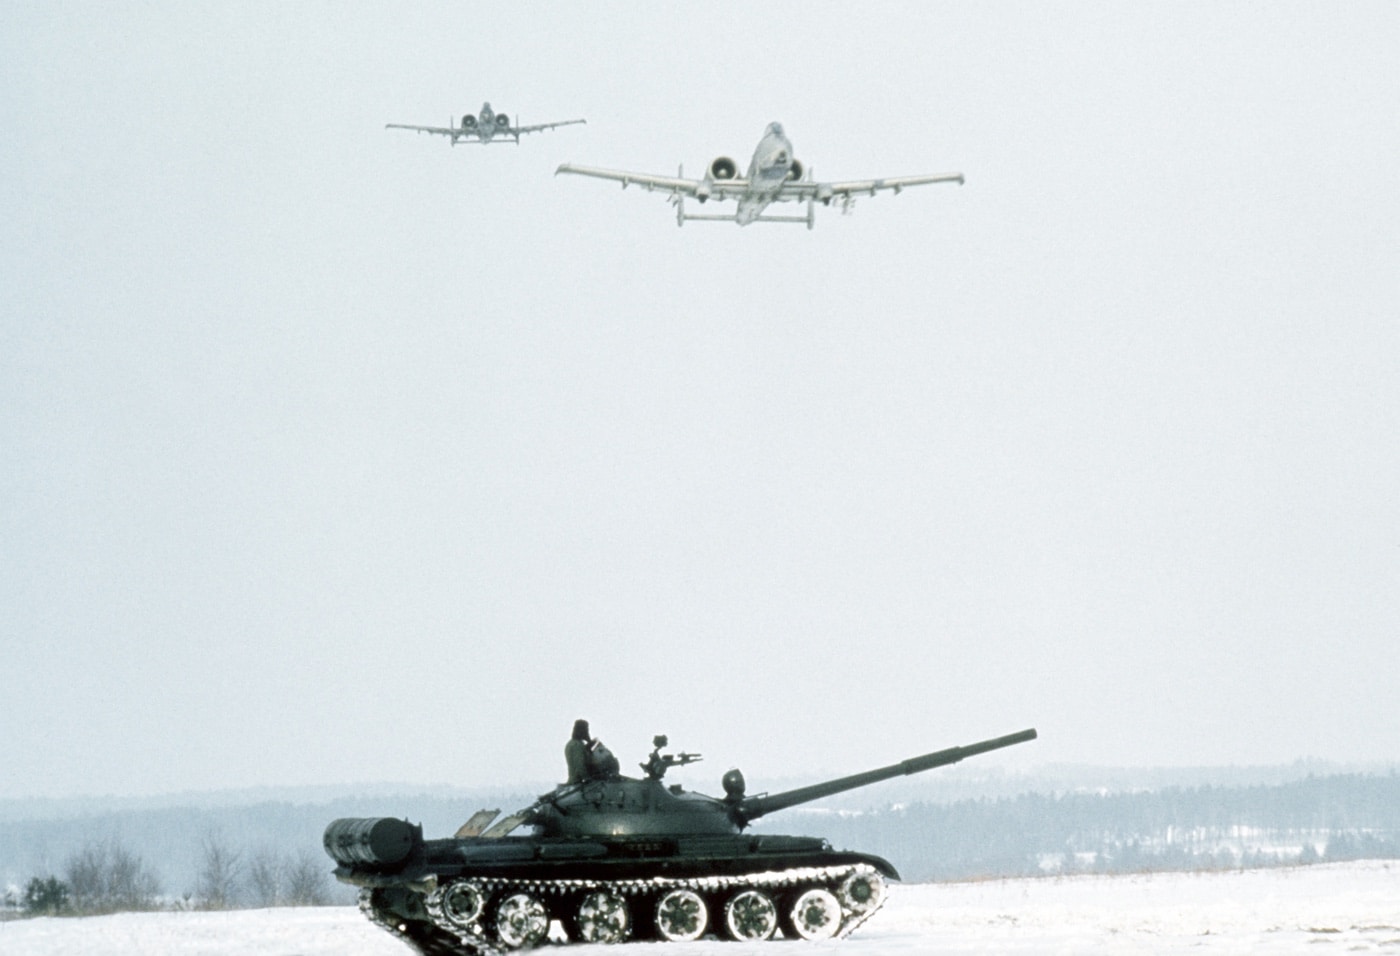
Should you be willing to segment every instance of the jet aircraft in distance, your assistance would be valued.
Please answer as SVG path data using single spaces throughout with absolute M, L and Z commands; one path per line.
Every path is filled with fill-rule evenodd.
M 506 113 L 495 113 L 489 103 L 484 103 L 479 115 L 474 116 L 470 113 L 463 115 L 460 126 L 453 126 L 450 118 L 447 127 L 420 126 L 401 124 L 386 124 L 386 128 L 406 129 L 451 137 L 451 145 L 456 146 L 459 140 L 487 144 L 512 140 L 518 145 L 521 134 L 546 130 L 561 126 L 586 123 L 585 118 L 527 126 L 512 126 Z
M 810 230 L 814 227 L 816 201 L 829 206 L 835 198 L 844 213 L 849 213 L 855 196 L 889 190 L 897 194 L 906 187 L 932 183 L 965 181 L 960 172 L 841 182 L 818 182 L 810 179 L 810 173 L 794 155 L 792 146 L 778 121 L 769 124 L 753 155 L 745 178 L 737 178 L 737 163 L 724 155 L 711 162 L 702 179 L 684 179 L 683 170 L 675 177 L 661 176 L 565 164 L 558 167 L 555 174 L 568 173 L 622 182 L 623 189 L 634 183 L 649 191 L 660 190 L 670 193 L 672 203 L 676 206 L 678 226 L 689 220 L 733 221 L 743 226 L 753 222 L 805 222 Z M 703 203 L 711 199 L 738 201 L 733 214 L 688 214 L 683 203 L 687 196 Z M 806 216 L 764 215 L 765 209 L 774 202 L 806 201 Z

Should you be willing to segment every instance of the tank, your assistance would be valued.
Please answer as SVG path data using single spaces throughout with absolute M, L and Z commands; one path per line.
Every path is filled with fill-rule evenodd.
M 360 888 L 360 909 L 369 919 L 426 956 L 472 956 L 532 947 L 548 939 L 554 924 L 570 942 L 605 943 L 632 940 L 690 941 L 709 935 L 732 940 L 763 940 L 779 934 L 807 939 L 844 937 L 876 912 L 884 900 L 887 881 L 900 879 L 892 864 L 875 855 L 834 849 L 823 838 L 746 833 L 749 823 L 770 813 L 902 775 L 914 774 L 1036 738 L 1031 730 L 929 753 L 888 766 L 785 792 L 750 795 L 738 769 L 723 774 L 721 798 L 663 783 L 668 768 L 701 760 L 699 754 L 665 754 L 666 736 L 657 736 L 640 778 L 624 777 L 604 747 L 593 754 L 591 775 L 542 795 L 529 807 L 500 819 L 498 810 L 477 811 L 450 839 L 424 839 L 421 826 L 393 817 L 337 819 L 328 825 L 323 839 L 340 881 Z

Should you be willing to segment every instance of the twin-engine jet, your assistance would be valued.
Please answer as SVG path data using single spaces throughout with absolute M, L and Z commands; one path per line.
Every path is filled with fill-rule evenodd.
M 635 184 L 647 189 L 669 192 L 677 211 L 678 226 L 689 220 L 733 221 L 742 226 L 755 222 L 805 222 L 810 230 L 814 226 L 816 201 L 828 206 L 837 199 L 844 214 L 850 212 L 855 196 L 889 189 L 897 194 L 906 187 L 932 183 L 965 181 L 961 172 L 842 182 L 815 182 L 796 156 L 779 122 L 769 124 L 753 155 L 745 178 L 738 178 L 735 160 L 721 156 L 711 163 L 702 179 L 671 177 L 564 164 L 555 171 L 618 181 L 625 187 Z M 703 203 L 711 199 L 738 201 L 734 214 L 692 214 L 685 212 L 684 199 L 691 198 Z M 774 202 L 806 201 L 806 216 L 764 215 L 764 211 Z
M 479 115 L 464 114 L 460 126 L 453 126 L 451 119 L 447 127 L 420 126 L 400 124 L 386 124 L 386 128 L 406 129 L 451 137 L 451 145 L 456 146 L 459 140 L 487 144 L 512 140 L 518 145 L 521 134 L 546 130 L 561 126 L 586 123 L 585 118 L 528 126 L 512 126 L 506 113 L 495 113 L 489 103 L 484 103 Z

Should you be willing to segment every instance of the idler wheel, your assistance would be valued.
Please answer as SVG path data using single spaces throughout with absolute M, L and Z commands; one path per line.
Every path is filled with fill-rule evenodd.
M 495 925 L 497 938 L 508 948 L 523 948 L 535 946 L 546 938 L 549 927 L 549 914 L 543 902 L 527 893 L 516 893 L 506 897 L 497 905 L 495 913 Z
M 835 895 L 827 890 L 818 888 L 809 890 L 798 897 L 790 912 L 792 928 L 798 936 L 810 940 L 828 939 L 834 937 L 840 929 L 842 919 L 841 906 Z
M 708 909 L 702 897 L 691 889 L 674 889 L 661 897 L 657 904 L 655 918 L 657 933 L 666 941 L 692 941 L 698 939 L 705 932 L 708 922 Z
M 725 907 L 725 925 L 732 939 L 743 941 L 771 939 L 778 927 L 778 912 L 772 898 L 760 890 L 751 889 L 740 892 L 730 899 Z
M 477 884 L 467 881 L 459 881 L 451 884 L 442 891 L 440 904 L 443 917 L 451 923 L 463 929 L 473 929 L 484 912 L 486 901 L 486 896 Z
M 869 867 L 861 867 L 847 877 L 836 891 L 836 895 L 842 906 L 855 913 L 865 913 L 875 910 L 882 904 L 885 893 L 885 881 L 879 873 Z
M 617 943 L 628 937 L 631 921 L 626 902 L 617 894 L 608 890 L 597 890 L 585 896 L 578 907 L 576 921 L 580 940 L 589 943 Z

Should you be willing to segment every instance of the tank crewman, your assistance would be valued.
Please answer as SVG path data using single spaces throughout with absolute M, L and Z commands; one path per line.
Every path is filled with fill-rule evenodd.
M 568 773 L 567 784 L 580 783 L 592 777 L 589 756 L 589 749 L 592 742 L 588 722 L 579 718 L 574 724 L 572 735 L 565 748 L 565 754 Z
M 571 738 L 566 745 L 565 752 L 569 785 L 595 779 L 607 779 L 616 776 L 620 770 L 618 759 L 598 740 L 591 738 L 587 720 L 580 719 L 575 721 Z

